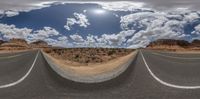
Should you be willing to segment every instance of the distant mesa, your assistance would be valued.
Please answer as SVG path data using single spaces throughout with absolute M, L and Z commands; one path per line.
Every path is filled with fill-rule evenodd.
M 192 46 L 196 47 L 200 47 L 200 40 L 193 40 L 191 44 L 192 44 Z
M 155 41 L 154 41 L 150 43 L 147 47 L 153 47 L 164 46 L 162 47 L 167 46 L 165 47 L 171 46 L 175 46 L 186 47 L 190 45 L 190 43 L 188 41 L 180 40 L 166 39 L 160 39 Z
M 14 39 L 10 39 L 9 43 L 14 43 L 19 44 L 28 45 L 27 41 L 23 39 L 19 39 L 13 38 Z
M 11 39 L 8 41 L 0 41 L 2 42 L 0 46 L 0 50 L 21 50 L 30 49 L 30 48 L 26 40 L 22 39 L 18 39 L 14 38 L 12 39 Z
M 2 40 L 0 40 L 0 41 L 0 45 L 4 43 L 6 42 Z
M 187 41 L 183 40 L 166 39 L 165 39 L 161 39 L 154 41 L 150 43 L 147 47 L 147 49 L 151 49 L 164 50 L 175 50 L 173 51 L 178 50 L 193 49 L 198 49 L 199 51 L 200 47 L 200 40 L 193 40 L 191 43 Z
M 30 43 L 30 46 L 33 48 L 45 48 L 50 47 L 52 46 L 48 45 L 48 43 L 44 41 L 40 40 L 37 40 L 37 41 Z
M 22 39 L 15 38 L 11 39 L 8 41 L 0 40 L 0 50 L 25 50 L 35 48 L 43 48 L 52 47 L 50 46 L 49 46 L 47 42 L 40 40 L 33 42 L 29 44 L 28 44 L 26 40 Z

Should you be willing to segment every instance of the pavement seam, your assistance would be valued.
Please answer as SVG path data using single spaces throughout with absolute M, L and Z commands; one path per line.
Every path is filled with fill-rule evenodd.
M 32 64 L 30 69 L 28 71 L 23 77 L 16 81 L 8 84 L 2 85 L 0 85 L 0 88 L 5 88 L 14 86 L 20 83 L 26 79 L 31 72 L 33 68 L 34 67 L 39 54 L 39 51 L 38 51 L 36 56 Z
M 150 68 L 146 61 L 142 52 L 141 50 L 140 53 L 144 62 L 145 65 L 147 69 L 150 74 L 156 81 L 165 86 L 173 88 L 182 89 L 200 89 L 200 86 L 183 86 L 169 83 L 162 80 L 155 75 Z

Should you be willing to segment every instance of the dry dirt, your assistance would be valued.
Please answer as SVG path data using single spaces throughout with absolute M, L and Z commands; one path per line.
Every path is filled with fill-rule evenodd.
M 4 53 L 2 54 L 7 53 L 15 53 L 28 51 L 32 50 L 34 49 L 31 49 L 27 50 L 0 50 L 0 53 Z
M 75 66 L 84 65 L 88 65 L 96 63 L 103 63 L 109 61 L 113 59 L 127 55 L 134 51 L 133 49 L 123 49 L 117 48 L 119 49 L 109 48 L 75 48 L 61 49 L 57 49 L 47 48 L 49 49 L 44 49 L 44 53 L 45 52 L 49 54 L 55 58 L 61 60 L 65 61 L 66 64 L 69 64 Z
M 49 54 L 46 54 L 47 56 L 53 60 L 55 64 L 60 64 L 58 65 L 61 69 L 66 70 L 71 70 L 76 74 L 84 76 L 95 75 L 101 74 L 107 72 L 109 72 L 120 67 L 121 66 L 122 66 L 128 62 L 128 61 L 136 56 L 137 52 L 138 51 L 134 51 L 130 53 L 130 54 L 116 58 L 106 62 L 102 63 L 93 63 L 85 65 L 85 64 L 74 65 L 74 64 L 67 63 L 66 60 L 61 60 L 54 57 Z

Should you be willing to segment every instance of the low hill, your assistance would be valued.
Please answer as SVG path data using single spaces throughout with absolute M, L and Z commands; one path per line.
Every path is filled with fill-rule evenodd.
M 0 45 L 4 43 L 6 42 L 2 40 L 0 40 L 0 41 Z
M 30 46 L 33 48 L 44 48 L 49 47 L 48 43 L 44 41 L 40 40 L 30 43 Z
M 14 39 L 11 39 L 8 41 L 7 42 L 3 41 L 2 42 L 0 46 L 0 50 L 21 50 L 30 49 L 30 48 L 26 40 L 22 39 L 18 39 L 12 38 Z
M 193 40 L 191 44 L 192 44 L 193 47 L 200 47 L 200 40 Z
M 173 50 L 171 51 L 175 50 L 173 51 L 180 50 L 191 50 L 195 48 L 196 49 L 200 49 L 200 40 L 195 40 L 190 43 L 190 42 L 184 40 L 180 40 L 166 39 L 160 39 L 155 41 L 154 41 L 150 43 L 147 47 L 147 49 L 151 49 L 162 50 Z
M 25 50 L 35 48 L 48 48 L 52 46 L 49 46 L 47 42 L 40 40 L 33 42 L 29 44 L 28 44 L 26 40 L 22 39 L 15 38 L 11 39 L 7 41 L 0 40 L 0 50 Z

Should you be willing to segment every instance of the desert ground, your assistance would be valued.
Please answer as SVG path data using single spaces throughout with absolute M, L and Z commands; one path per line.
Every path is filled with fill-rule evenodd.
M 130 49 L 119 49 L 101 48 L 72 48 L 70 49 L 47 49 L 43 51 L 58 65 L 56 65 L 60 68 L 64 70 L 71 70 L 78 74 L 83 75 L 95 75 L 111 71 L 122 66 L 128 62 L 129 60 L 134 58 L 135 55 L 136 57 L 137 52 L 136 50 Z
M 129 49 L 115 48 L 75 48 L 57 49 L 47 48 L 43 50 L 45 52 L 57 59 L 64 61 L 65 61 L 66 64 L 69 64 L 74 66 L 79 65 L 92 65 L 96 63 L 104 63 L 117 58 L 125 56 L 129 54 L 134 51 L 133 49 Z

